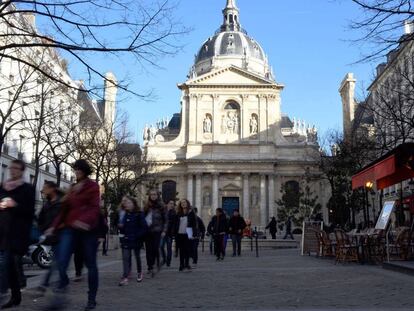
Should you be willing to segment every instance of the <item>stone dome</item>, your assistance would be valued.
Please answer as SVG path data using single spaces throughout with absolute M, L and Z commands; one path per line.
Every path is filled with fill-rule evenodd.
M 215 35 L 209 38 L 204 42 L 196 56 L 194 66 L 191 71 L 190 76 L 198 76 L 212 70 L 228 66 L 233 65 L 263 76 L 272 80 L 272 76 L 265 53 L 260 44 L 248 35 L 241 27 L 239 17 L 239 10 L 235 4 L 235 0 L 227 0 L 227 4 L 223 11 L 224 20 L 222 25 Z

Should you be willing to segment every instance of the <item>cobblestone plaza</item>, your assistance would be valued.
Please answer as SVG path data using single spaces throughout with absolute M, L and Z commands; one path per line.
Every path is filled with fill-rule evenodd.
M 254 310 L 359 310 L 404 311 L 413 310 L 414 300 L 412 293 L 414 278 L 407 275 L 385 270 L 380 267 L 354 264 L 335 265 L 333 261 L 306 256 L 301 258 L 298 250 L 270 250 L 261 252 L 259 258 L 249 251 L 245 251 L 242 257 L 236 258 L 227 257 L 223 262 L 216 262 L 214 258 L 206 253 L 202 254 L 198 268 L 188 273 L 179 273 L 176 259 L 170 268 L 164 269 L 153 279 L 146 279 L 140 285 L 132 279 L 128 286 L 119 288 L 118 283 L 121 272 L 120 254 L 113 250 L 108 258 L 100 258 L 100 272 L 101 282 L 98 297 L 98 310 Z M 73 283 L 70 287 L 70 307 L 66 310 L 81 310 L 85 303 L 87 288 L 86 280 L 81 283 Z M 48 297 L 30 303 L 30 288 L 24 294 L 25 300 L 20 310 L 44 310 Z M 30 278 L 29 287 L 36 286 L 40 276 Z

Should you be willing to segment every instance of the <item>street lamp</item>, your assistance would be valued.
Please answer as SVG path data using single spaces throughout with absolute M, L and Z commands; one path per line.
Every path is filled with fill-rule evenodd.
M 369 226 L 370 221 L 369 212 L 369 208 L 368 191 L 371 195 L 373 191 L 373 189 L 374 183 L 371 181 L 367 181 L 365 185 L 366 205 L 366 209 L 367 221 L 366 226 Z M 374 209 L 374 204 L 372 205 L 373 209 Z M 374 215 L 373 215 L 374 217 L 376 216 Z

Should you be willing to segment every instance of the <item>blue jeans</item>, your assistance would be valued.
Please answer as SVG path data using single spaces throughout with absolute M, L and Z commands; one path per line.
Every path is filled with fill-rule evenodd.
M 9 286 L 8 285 L 8 267 L 7 267 L 9 259 L 9 253 L 6 251 L 2 250 L 1 252 L 0 250 L 0 294 L 5 294 L 7 291 Z
M 171 263 L 172 255 L 172 245 L 173 241 L 172 237 L 166 236 L 165 237 L 161 239 L 161 244 L 160 246 L 162 258 L 164 262 L 168 265 L 172 264 Z M 167 252 L 165 252 L 165 247 L 167 248 Z
M 69 279 L 67 275 L 67 270 L 73 253 L 75 249 L 76 245 L 81 245 L 83 250 L 85 264 L 88 270 L 88 285 L 89 289 L 88 294 L 88 301 L 95 302 L 97 293 L 99 280 L 97 264 L 97 252 L 98 242 L 96 234 L 72 229 L 64 229 L 60 235 L 60 242 L 58 246 L 57 257 L 58 266 L 60 278 L 59 285 L 59 289 L 64 289 L 69 283 Z

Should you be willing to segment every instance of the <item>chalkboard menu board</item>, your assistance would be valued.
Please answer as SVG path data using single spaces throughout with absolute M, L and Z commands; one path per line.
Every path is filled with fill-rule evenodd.
M 320 246 L 319 241 L 317 237 L 316 232 L 323 230 L 323 222 L 313 222 L 309 221 L 303 223 L 302 240 L 302 255 L 308 254 L 309 255 L 312 253 L 316 253 L 316 254 L 320 253 Z

